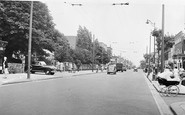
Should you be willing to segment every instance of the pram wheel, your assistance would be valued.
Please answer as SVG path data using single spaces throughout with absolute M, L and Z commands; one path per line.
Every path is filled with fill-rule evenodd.
M 176 85 L 171 85 L 169 86 L 168 87 L 168 92 L 170 95 L 175 97 L 176 96 L 179 94 L 179 87 Z
M 160 95 L 163 96 L 167 96 L 168 95 L 167 88 L 168 87 L 164 87 L 160 89 Z

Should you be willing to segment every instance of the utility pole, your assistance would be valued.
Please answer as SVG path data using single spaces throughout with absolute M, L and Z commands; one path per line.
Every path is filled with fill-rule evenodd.
M 102 67 L 103 65 L 103 46 L 102 48 Z
M 148 73 L 149 76 L 151 68 L 150 65 L 151 67 L 150 61 L 151 63 L 151 32 L 150 34 L 149 47 L 149 62 Z
M 163 3 L 162 8 L 162 44 L 161 57 L 161 72 L 165 71 L 164 70 L 164 15 L 165 11 L 164 13 L 164 7 L 165 7 Z
M 31 48 L 32 34 L 32 22 L 33 8 L 33 1 L 31 1 L 30 15 L 30 21 L 29 34 L 29 41 L 28 45 L 29 43 L 28 50 L 28 66 L 27 79 L 30 79 L 30 73 L 31 59 Z
M 95 35 L 93 33 L 92 43 L 93 47 L 92 48 L 92 73 L 94 70 L 94 41 Z

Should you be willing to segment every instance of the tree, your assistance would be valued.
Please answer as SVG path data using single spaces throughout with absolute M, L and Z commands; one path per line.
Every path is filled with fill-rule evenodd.
M 155 29 L 152 34 L 152 35 L 156 37 L 157 46 L 158 58 L 158 62 L 159 64 L 160 55 L 161 57 L 160 53 L 162 45 L 162 30 L 157 30 Z M 172 48 L 172 47 L 174 44 L 174 36 L 165 35 L 164 38 L 164 52 L 166 52 L 171 48 Z M 167 55 L 168 57 L 167 53 L 165 53 L 165 59 L 167 59 Z
M 140 62 L 140 66 L 142 69 L 146 68 L 146 61 L 145 60 L 141 60 Z
M 88 64 L 92 63 L 92 45 L 93 47 L 92 41 L 92 37 L 90 36 L 92 36 L 88 29 L 86 27 L 82 28 L 80 25 L 79 28 L 77 32 L 77 45 L 76 43 L 77 49 L 75 51 L 75 56 L 79 58 L 75 58 L 74 56 L 75 60 L 80 60 L 82 64 L 83 63 Z
M 8 44 L 6 48 L 5 55 L 9 57 L 11 57 L 13 53 L 20 52 L 20 54 L 22 54 L 27 55 L 28 49 L 29 26 L 30 14 L 30 8 L 31 2 L 29 1 L 1 1 L 0 4 L 0 16 L 1 14 L 0 21 L 0 38 L 5 41 L 8 41 Z M 48 7 L 43 3 L 38 1 L 34 1 L 33 10 L 33 24 L 32 31 L 33 29 L 32 38 L 32 53 L 35 52 L 39 55 L 42 55 L 46 53 L 42 50 L 44 49 L 48 49 L 50 51 L 54 51 L 55 42 L 53 41 L 54 23 L 53 23 L 51 15 L 49 13 Z
M 61 62 L 66 62 L 71 61 L 73 60 L 71 55 L 74 54 L 71 48 L 70 47 L 68 42 L 64 35 L 59 32 L 58 30 L 54 30 L 53 39 L 53 40 L 55 43 L 54 50 L 55 48 L 55 60 L 57 60 Z
M 90 51 L 92 50 L 92 36 L 88 29 L 86 27 L 82 28 L 80 25 L 79 28 L 77 32 L 77 40 L 78 38 L 77 43 L 77 47 L 84 49 L 88 49 L 86 50 Z

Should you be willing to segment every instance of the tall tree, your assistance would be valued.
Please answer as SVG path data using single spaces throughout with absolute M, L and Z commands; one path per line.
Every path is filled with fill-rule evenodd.
M 77 40 L 78 38 L 77 43 L 77 47 L 84 49 L 86 49 L 90 51 L 92 50 L 92 36 L 88 29 L 86 27 L 82 28 L 80 25 L 79 28 L 77 32 Z
M 1 14 L 0 21 L 0 38 L 5 41 L 8 41 L 8 44 L 6 48 L 6 54 L 9 58 L 15 52 L 20 52 L 25 55 L 27 55 L 29 31 L 30 10 L 31 1 L 1 1 L 0 4 L 0 16 Z M 32 52 L 36 52 L 40 55 L 44 54 L 44 53 L 43 49 L 47 49 L 51 51 L 54 51 L 54 43 L 52 38 L 54 27 L 54 23 L 53 23 L 51 15 L 49 13 L 48 7 L 43 3 L 38 1 L 34 1 L 33 8 L 33 26 L 32 31 L 33 29 L 32 40 Z
M 92 42 L 92 36 L 88 29 L 86 27 L 82 28 L 80 25 L 79 28 L 77 32 L 77 42 L 76 46 L 77 46 L 76 54 L 79 58 L 77 59 L 79 60 L 83 63 L 89 64 L 92 63 L 92 45 L 93 47 Z

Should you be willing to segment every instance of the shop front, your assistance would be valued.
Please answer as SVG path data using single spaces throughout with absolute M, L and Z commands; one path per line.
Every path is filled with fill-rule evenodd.
M 185 38 L 184 33 L 183 32 L 179 32 L 175 37 L 174 53 L 173 57 L 174 63 L 178 68 L 184 68 L 185 70 L 185 40 L 184 42 Z

